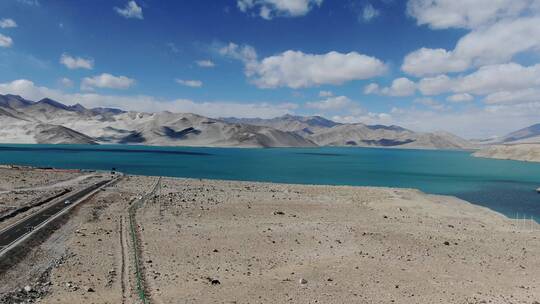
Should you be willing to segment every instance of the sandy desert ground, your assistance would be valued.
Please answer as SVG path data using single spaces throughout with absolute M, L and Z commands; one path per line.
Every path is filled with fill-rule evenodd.
M 521 225 L 494 212 L 451 197 L 427 195 L 414 190 L 382 188 L 292 185 L 246 182 L 163 178 L 157 199 L 148 201 L 137 210 L 136 219 L 144 283 L 150 303 L 538 303 L 540 299 L 540 227 L 531 224 Z M 31 301 L 42 303 L 137 303 L 132 243 L 130 239 L 127 208 L 139 197 L 150 191 L 157 178 L 130 176 L 78 206 L 59 228 L 27 250 L 16 265 L 0 267 L 0 303 Z
M 23 168 L 0 168 L 0 230 L 10 224 L 31 213 L 37 212 L 47 205 L 46 201 L 76 189 L 96 179 L 99 174 L 87 172 L 80 172 L 73 170 L 47 170 Z M 24 214 L 19 212 L 22 208 L 28 209 Z
M 505 159 L 525 161 L 534 162 L 540 162 L 540 144 L 528 143 L 521 144 L 495 145 L 480 150 L 472 154 L 477 157 L 482 157 L 500 159 Z

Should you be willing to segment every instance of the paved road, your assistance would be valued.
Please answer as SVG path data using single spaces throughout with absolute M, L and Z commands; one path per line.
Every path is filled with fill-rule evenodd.
M 47 220 L 70 205 L 65 205 L 65 201 L 68 200 L 73 203 L 85 196 L 91 192 L 109 182 L 111 180 L 103 180 L 80 191 L 72 194 L 64 198 L 53 204 L 48 208 L 37 213 L 3 231 L 0 235 L 0 249 L 9 245 L 31 230 Z

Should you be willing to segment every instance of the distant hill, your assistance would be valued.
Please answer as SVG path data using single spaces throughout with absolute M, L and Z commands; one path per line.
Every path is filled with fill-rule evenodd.
M 341 124 L 319 116 L 310 116 L 306 117 L 300 116 L 296 116 L 287 114 L 282 116 L 270 119 L 250 118 L 222 118 L 221 120 L 231 123 L 238 123 L 262 126 L 270 127 L 284 131 L 295 132 L 303 136 L 314 134 L 321 130 L 337 126 Z
M 502 143 L 521 142 L 540 143 L 540 123 L 539 123 L 510 133 L 503 137 L 501 141 Z
M 535 124 L 530 126 L 510 133 L 504 136 L 478 142 L 485 146 L 474 154 L 474 156 L 479 157 L 502 159 L 509 159 L 525 161 L 540 162 L 540 124 Z
M 147 113 L 108 108 L 98 108 L 88 109 L 79 104 L 69 106 L 48 98 L 34 102 L 15 95 L 0 95 L 0 143 L 65 143 L 88 144 L 134 144 L 176 146 L 261 147 L 304 147 L 327 146 L 360 146 L 426 148 L 435 149 L 466 149 L 471 147 L 470 142 L 448 133 L 419 133 L 397 126 L 393 126 L 338 123 L 319 116 L 300 116 L 286 115 L 270 119 L 221 118 L 215 119 L 189 113 L 173 113 L 169 112 Z
M 360 123 L 350 124 L 337 123 L 319 116 L 308 116 L 308 117 L 288 115 L 283 116 L 270 119 L 252 119 L 222 118 L 222 121 L 244 123 L 270 127 L 286 131 L 295 132 L 320 146 L 353 146 L 376 147 L 428 148 L 437 149 L 468 149 L 472 147 L 471 143 L 463 139 L 449 133 L 442 132 L 430 133 L 422 133 L 416 132 L 394 125 L 390 126 L 380 125 L 368 125 Z

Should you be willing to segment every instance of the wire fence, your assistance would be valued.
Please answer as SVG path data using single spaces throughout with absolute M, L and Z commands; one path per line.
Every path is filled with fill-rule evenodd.
M 154 196 L 157 189 L 161 182 L 161 176 L 153 187 L 152 191 L 147 194 L 141 198 L 136 200 L 128 210 L 129 214 L 130 229 L 131 237 L 133 245 L 134 259 L 134 264 L 136 276 L 136 281 L 137 293 L 142 303 L 147 304 L 149 303 L 149 299 L 146 293 L 144 284 L 144 280 L 141 268 L 139 253 L 141 249 L 140 245 L 138 241 L 136 226 L 137 227 L 135 216 L 136 216 L 137 209 L 141 207 L 148 199 Z

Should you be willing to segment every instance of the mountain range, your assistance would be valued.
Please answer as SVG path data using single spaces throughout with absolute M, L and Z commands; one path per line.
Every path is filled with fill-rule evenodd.
M 422 133 L 395 126 L 338 123 L 319 116 L 300 116 L 286 115 L 270 119 L 220 118 L 214 119 L 195 114 L 163 112 L 155 113 L 136 112 L 110 108 L 96 108 L 88 109 L 79 104 L 69 106 L 48 98 L 34 102 L 15 95 L 0 95 L 0 142 L 5 143 L 93 144 L 136 144 L 170 146 L 266 147 L 305 147 L 328 146 L 362 146 L 443 149 L 468 149 L 474 146 L 470 142 L 449 133 L 442 132 Z

